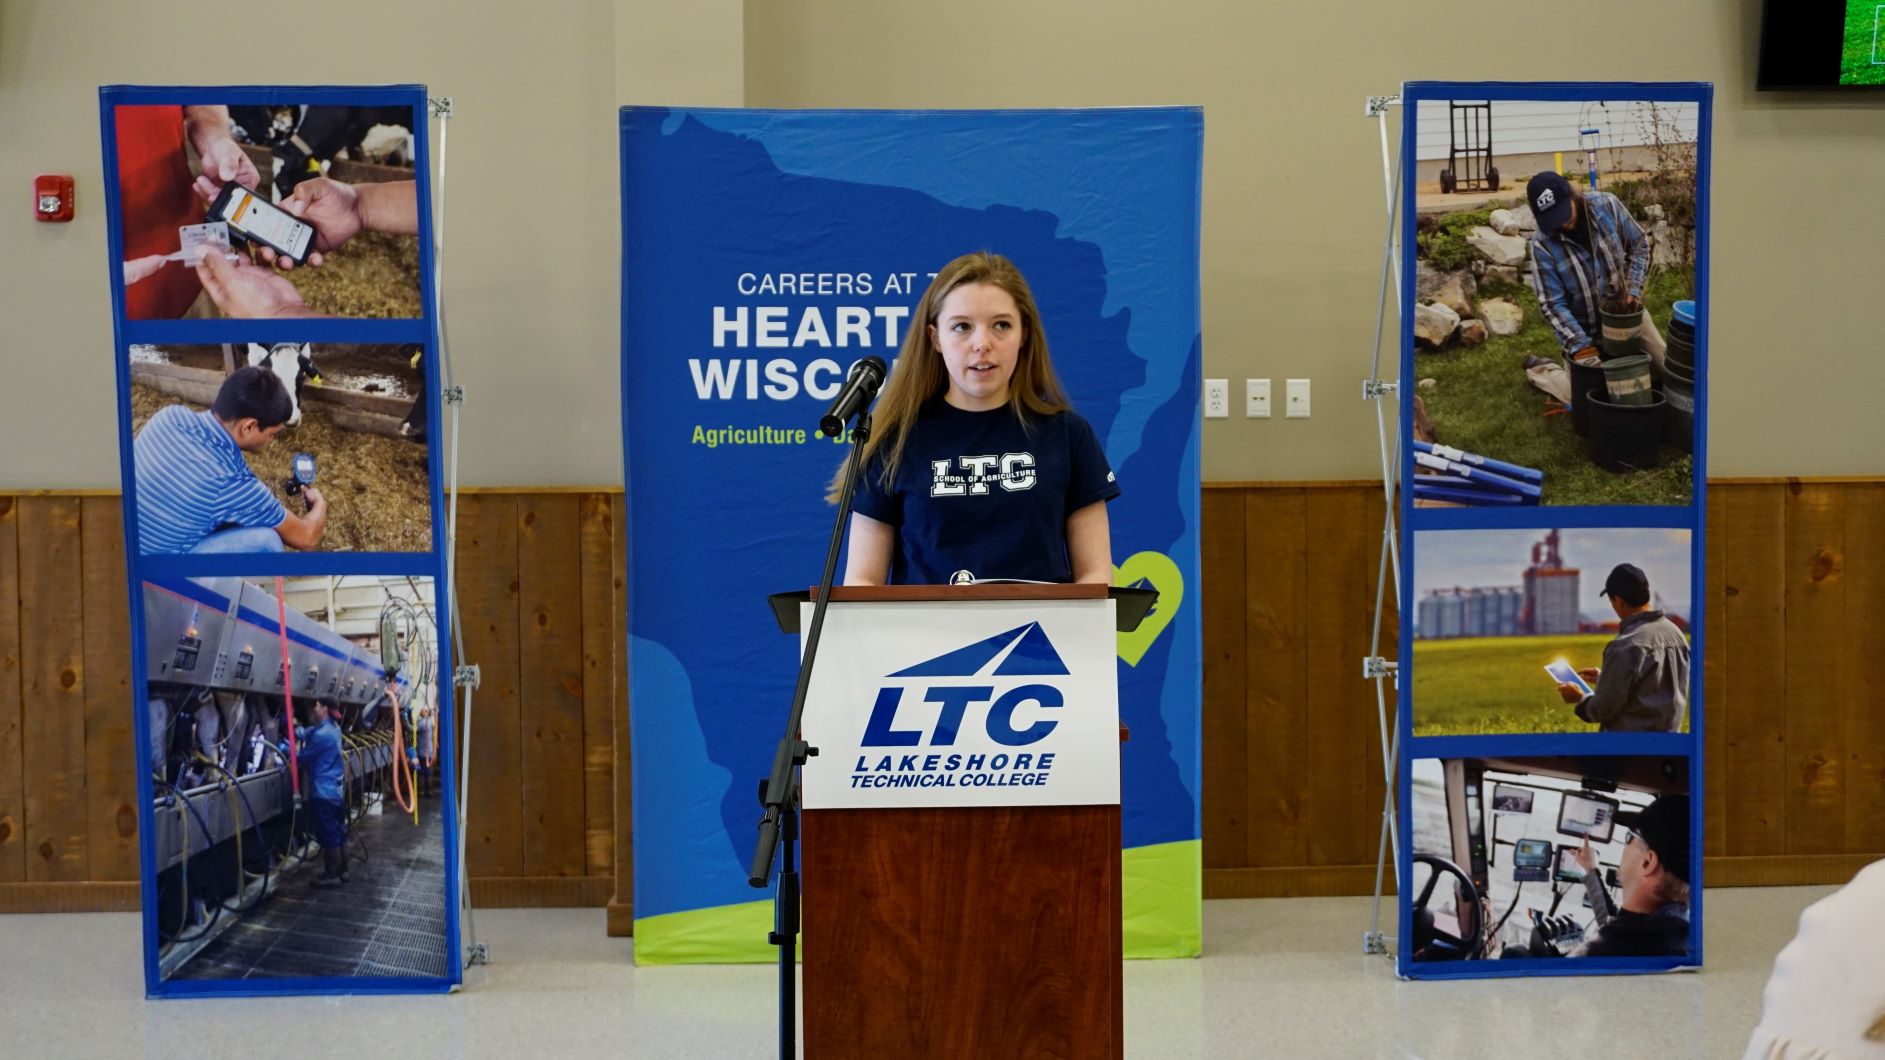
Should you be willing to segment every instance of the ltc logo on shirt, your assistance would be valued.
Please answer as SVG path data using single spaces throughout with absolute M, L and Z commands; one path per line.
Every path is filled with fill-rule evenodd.
M 1029 452 L 1014 453 L 959 456 L 953 461 L 947 459 L 931 461 L 933 481 L 930 496 L 934 498 L 987 495 L 995 484 L 1005 491 L 1016 492 L 1032 489 L 1037 481 L 1034 455 Z

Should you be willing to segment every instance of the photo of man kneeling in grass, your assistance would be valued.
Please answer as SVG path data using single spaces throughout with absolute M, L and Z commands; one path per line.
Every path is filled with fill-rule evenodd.
M 1414 301 L 1410 311 L 1416 412 L 1409 427 L 1417 454 L 1417 505 L 1687 505 L 1692 497 L 1694 412 L 1702 376 L 1697 349 L 1696 262 L 1699 107 L 1686 103 L 1503 100 L 1480 104 L 1424 101 L 1419 106 L 1412 209 L 1415 215 Z M 1465 165 L 1456 113 L 1473 108 L 1491 108 L 1484 152 Z M 1469 473 L 1492 466 L 1499 479 Z

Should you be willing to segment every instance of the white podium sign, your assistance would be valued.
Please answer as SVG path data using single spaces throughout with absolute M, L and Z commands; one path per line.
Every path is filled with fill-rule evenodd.
M 1114 601 L 1093 600 L 833 603 L 829 608 L 802 721 L 802 737 L 819 751 L 802 770 L 802 802 L 807 809 L 1112 804 L 1120 802 L 1120 761 Z M 801 610 L 801 631 L 810 630 L 812 604 Z

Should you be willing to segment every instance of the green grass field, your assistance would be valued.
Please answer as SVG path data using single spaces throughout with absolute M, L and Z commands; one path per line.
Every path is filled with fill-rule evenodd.
M 1562 657 L 1577 669 L 1598 667 L 1610 635 L 1575 635 L 1473 638 L 1414 641 L 1412 690 L 1413 732 L 1415 736 L 1470 735 L 1506 733 L 1594 732 L 1597 728 L 1581 721 L 1557 693 L 1555 684 L 1542 667 Z
M 1483 287 L 1481 298 L 1504 294 L 1524 308 L 1525 325 L 1515 336 L 1491 337 L 1481 347 L 1433 352 L 1417 351 L 1413 362 L 1417 379 L 1435 379 L 1435 386 L 1417 391 L 1434 420 L 1441 443 L 1544 471 L 1543 505 L 1626 504 L 1687 505 L 1691 498 L 1692 456 L 1665 445 L 1657 469 L 1619 474 L 1607 472 L 1590 461 L 1585 440 L 1574 432 L 1568 415 L 1543 416 L 1546 395 L 1531 385 L 1522 368 L 1527 354 L 1562 360 L 1558 339 L 1544 319 L 1529 284 L 1513 288 Z M 1673 301 L 1692 297 L 1692 270 L 1663 270 L 1652 275 L 1643 301 L 1666 338 Z
M 1885 42 L 1880 40 L 1880 3 L 1876 0 L 1847 0 L 1844 42 L 1839 80 L 1842 85 L 1868 85 L 1885 84 L 1885 64 L 1877 60 L 1885 60 L 1885 55 L 1878 54 Z

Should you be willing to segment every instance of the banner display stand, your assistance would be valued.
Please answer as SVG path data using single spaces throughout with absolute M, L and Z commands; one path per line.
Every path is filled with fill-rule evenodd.
M 430 100 L 423 86 L 105 86 L 100 93 L 133 665 L 138 790 L 146 987 L 150 997 L 441 992 L 459 987 L 466 958 L 482 961 L 483 947 L 460 948 L 469 911 L 461 835 L 466 822 L 455 690 L 476 688 L 476 667 L 459 666 L 444 478 L 455 478 L 458 404 L 443 341 L 429 118 L 440 119 L 437 196 L 442 204 L 447 99 Z M 452 461 L 441 462 L 441 426 L 452 436 Z
M 1089 422 L 1123 493 L 1108 504 L 1116 585 L 1155 588 L 1160 604 L 1137 630 L 1114 634 L 1121 712 L 1134 737 L 1122 750 L 1123 941 L 1127 956 L 1195 956 L 1202 947 L 1201 704 L 1202 630 L 1197 604 L 1201 361 L 1197 282 L 1202 114 L 1197 108 L 969 111 L 771 111 L 626 107 L 621 114 L 623 193 L 623 395 L 629 550 L 636 959 L 640 964 L 776 960 L 767 938 L 773 908 L 749 884 L 757 779 L 765 776 L 770 747 L 754 733 L 778 733 L 793 700 L 793 659 L 776 645 L 759 587 L 815 582 L 834 510 L 824 501 L 848 439 L 818 437 L 819 411 L 837 395 L 851 363 L 871 355 L 894 360 L 930 277 L 952 259 L 981 250 L 1008 257 L 1027 279 L 1072 409 Z M 989 152 L 1015 161 L 999 168 L 962 164 Z
M 1377 404 L 1386 499 L 1373 646 L 1362 675 L 1376 683 L 1387 797 L 1365 953 L 1395 955 L 1398 974 L 1410 978 L 1631 973 L 1698 967 L 1702 962 L 1703 634 L 1708 355 L 1709 141 L 1712 88 L 1706 84 L 1417 82 L 1365 103 L 1381 134 L 1388 217 L 1373 364 L 1363 398 L 1400 400 L 1394 436 Z M 1399 323 L 1399 380 L 1382 379 L 1380 341 L 1391 318 Z M 1396 660 L 1380 650 L 1390 575 L 1400 627 Z M 1385 933 L 1380 915 L 1390 857 L 1400 906 L 1397 931 Z M 1387 113 L 1398 106 L 1402 119 L 1399 158 L 1388 152 Z

